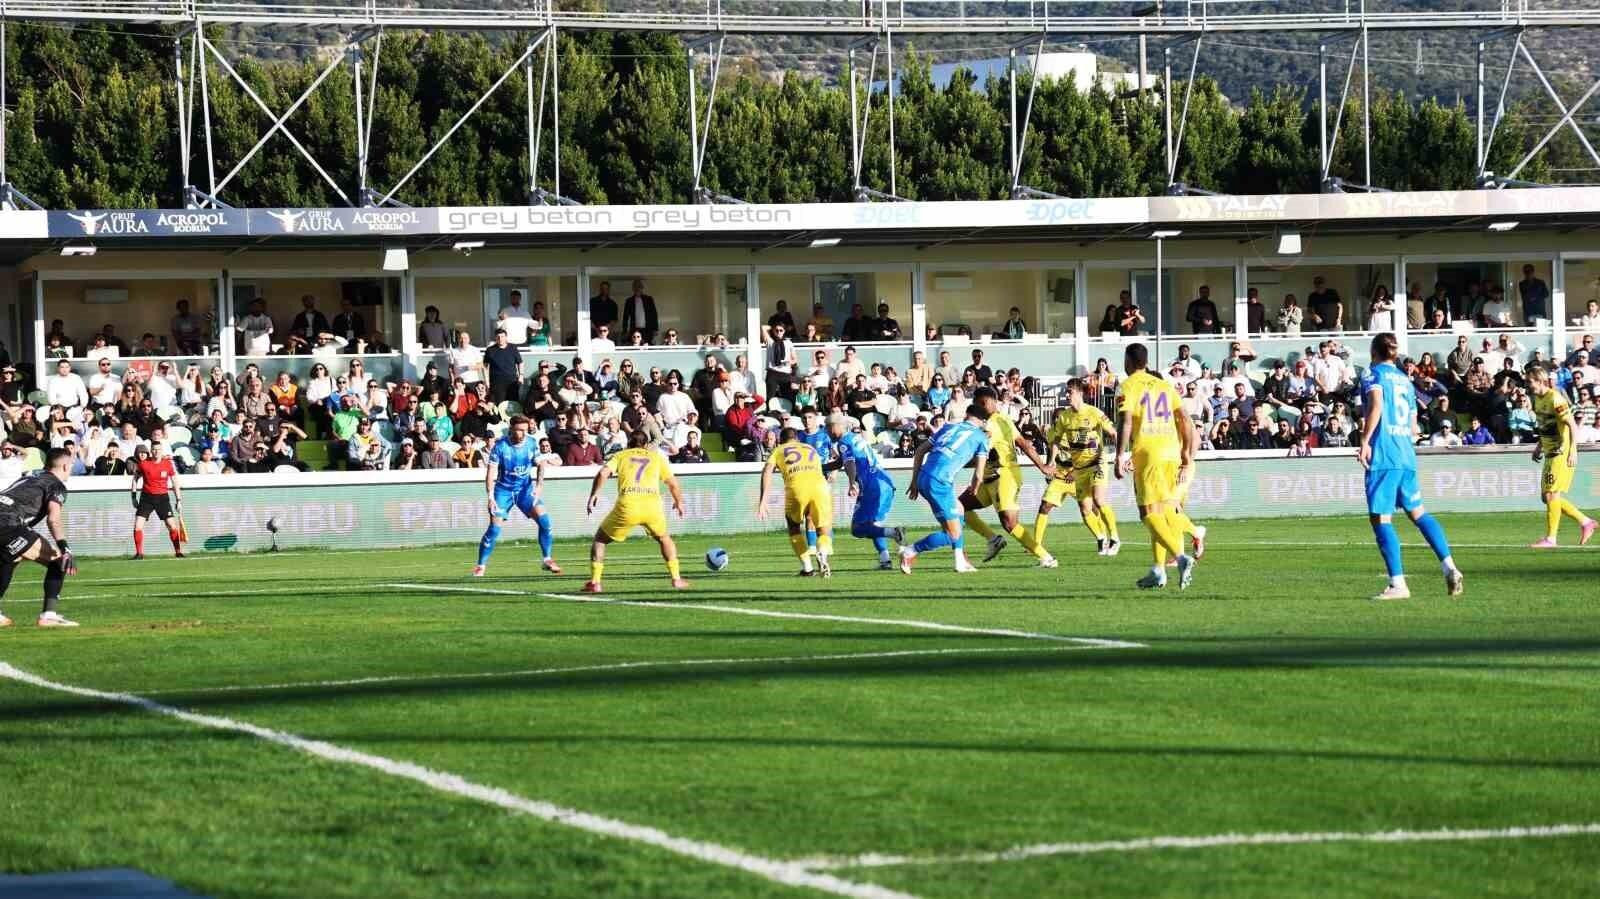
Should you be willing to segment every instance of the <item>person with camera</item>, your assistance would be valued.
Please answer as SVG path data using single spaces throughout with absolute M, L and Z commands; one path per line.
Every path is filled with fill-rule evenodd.
M 131 497 L 135 510 L 133 529 L 134 560 L 143 560 L 144 531 L 146 521 L 153 513 L 166 525 L 176 558 L 183 558 L 182 543 L 182 531 L 178 517 L 181 513 L 181 490 L 176 480 L 177 470 L 163 442 L 153 442 L 147 454 L 142 446 L 136 452 L 136 461 L 132 470 Z

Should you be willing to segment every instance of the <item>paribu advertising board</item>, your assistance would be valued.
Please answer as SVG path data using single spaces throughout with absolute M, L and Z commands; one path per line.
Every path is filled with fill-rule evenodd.
M 186 522 L 196 551 L 259 551 L 270 547 L 336 549 L 398 547 L 475 541 L 483 531 L 486 513 L 482 481 L 455 478 L 442 482 L 280 486 L 189 486 L 184 490 Z M 1365 512 L 1362 472 L 1350 457 L 1291 460 L 1275 458 L 1202 462 L 1190 495 L 1189 509 L 1198 521 L 1248 517 L 1313 517 L 1361 514 Z M 1432 455 L 1422 457 L 1421 481 L 1427 505 L 1438 512 L 1490 512 L 1540 509 L 1539 468 L 1520 453 L 1470 456 Z M 771 518 L 763 525 L 752 517 L 759 477 L 753 470 L 696 473 L 679 471 L 685 495 L 685 516 L 670 519 L 675 534 L 708 536 L 781 526 L 781 496 L 771 497 Z M 68 534 L 80 555 L 128 554 L 133 513 L 124 482 L 115 487 L 72 490 L 66 510 Z M 560 477 L 547 480 L 544 495 L 559 537 L 589 536 L 613 500 L 610 484 L 594 516 L 584 515 L 589 478 Z M 933 527 L 926 505 L 903 498 L 909 472 L 903 468 L 892 472 L 901 493 L 888 522 L 920 530 Z M 1600 506 L 1600 479 L 1586 466 L 1581 467 L 1572 495 L 1584 506 Z M 1043 492 L 1044 480 L 1028 469 L 1020 504 L 1030 519 Z M 1134 515 L 1130 481 L 1115 481 L 1109 495 L 1127 521 Z M 834 479 L 836 519 L 847 528 L 852 503 L 841 477 Z M 1086 539 L 1076 531 L 1076 511 L 1068 507 L 1057 512 L 1065 527 L 1054 539 Z M 507 530 L 509 538 L 532 538 L 532 524 L 514 516 Z M 227 478 L 209 478 L 206 484 L 226 483 Z M 1314 531 L 1314 521 L 1300 526 Z

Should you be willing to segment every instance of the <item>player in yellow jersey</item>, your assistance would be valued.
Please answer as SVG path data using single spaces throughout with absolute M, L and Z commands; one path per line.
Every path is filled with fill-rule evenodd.
M 1055 475 L 1048 483 L 1033 526 L 1033 538 L 1042 547 L 1051 511 L 1064 504 L 1069 495 L 1075 499 L 1085 524 L 1096 539 L 1099 556 L 1116 556 L 1120 545 L 1115 514 L 1105 490 L 1112 479 L 1112 455 L 1102 449 L 1108 444 L 1114 445 L 1117 435 L 1116 427 L 1104 413 L 1086 401 L 1086 384 L 1074 377 L 1067 382 L 1068 405 L 1058 411 L 1046 437 L 1054 455 Z
M 1014 422 L 999 410 L 999 396 L 992 387 L 980 387 L 974 393 L 973 404 L 983 411 L 991 447 L 985 477 L 975 490 L 964 492 L 961 498 L 966 526 L 988 540 L 988 552 L 984 561 L 992 561 L 1006 546 L 1005 537 L 994 532 L 978 515 L 978 510 L 993 506 L 1005 531 L 1015 537 L 1038 559 L 1040 567 L 1055 568 L 1058 562 L 1035 541 L 1032 531 L 1021 526 L 1019 498 L 1023 476 L 1017 453 L 1019 447 L 1047 479 L 1055 474 L 1055 469 L 1039 455 L 1029 440 L 1022 436 Z
M 802 565 L 800 576 L 813 575 L 812 557 L 814 552 L 818 569 L 823 577 L 831 576 L 830 557 L 832 553 L 832 495 L 823 472 L 825 460 L 813 446 L 801 440 L 798 430 L 787 427 L 780 431 L 778 442 L 762 470 L 756 515 L 757 520 L 765 520 L 772 473 L 776 469 L 783 478 L 785 490 L 784 512 L 791 546 Z M 807 526 L 816 533 L 815 551 L 807 544 Z
M 1152 539 L 1153 569 L 1136 583 L 1142 590 L 1167 586 L 1165 563 L 1168 553 L 1177 559 L 1180 589 L 1186 589 L 1192 581 L 1196 561 L 1183 550 L 1183 534 L 1177 514 L 1178 486 L 1188 475 L 1196 446 L 1193 424 L 1182 410 L 1180 398 L 1172 384 L 1148 372 L 1148 350 L 1142 343 L 1132 343 L 1125 349 L 1125 369 L 1128 375 L 1121 387 L 1115 475 L 1120 479 L 1133 473 L 1136 503 Z
M 661 502 L 661 487 L 664 483 L 670 492 L 674 511 L 681 518 L 684 513 L 682 492 L 664 454 L 649 445 L 650 440 L 643 430 L 630 434 L 629 447 L 618 452 L 603 464 L 593 481 L 586 511 L 592 515 L 605 481 L 614 474 L 618 480 L 618 496 L 616 504 L 603 520 L 596 532 L 591 550 L 591 577 L 581 590 L 585 593 L 599 593 L 607 544 L 624 541 L 635 527 L 641 527 L 658 543 L 674 588 L 685 589 L 690 585 L 682 578 L 674 542 L 668 533 Z
M 1569 400 L 1553 382 L 1550 375 L 1543 366 L 1535 363 L 1527 366 L 1526 377 L 1529 389 L 1534 395 L 1534 408 L 1539 438 L 1532 455 L 1534 461 L 1544 460 L 1541 481 L 1542 498 L 1547 508 L 1547 532 L 1545 538 L 1530 545 L 1537 550 L 1558 547 L 1557 536 L 1562 515 L 1567 515 L 1581 524 L 1580 545 L 1586 545 L 1594 535 L 1597 523 L 1574 506 L 1564 495 L 1570 491 L 1577 464 L 1577 453 L 1575 437 L 1576 424 Z

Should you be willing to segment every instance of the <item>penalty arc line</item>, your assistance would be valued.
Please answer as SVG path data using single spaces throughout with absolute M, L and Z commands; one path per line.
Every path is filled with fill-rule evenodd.
M 795 864 L 814 870 L 1009 862 L 1050 856 L 1122 853 L 1170 849 L 1200 849 L 1244 846 L 1337 843 L 1395 843 L 1533 839 L 1600 835 L 1600 823 L 1582 823 L 1479 829 L 1395 830 L 1367 832 L 1287 832 L 1244 834 L 1235 833 L 1199 836 L 1163 836 L 1117 841 L 1062 843 L 1021 846 L 997 852 L 978 852 L 936 856 L 869 854 L 850 857 L 821 857 L 795 860 Z
M 713 658 L 666 660 L 648 660 L 563 667 L 451 674 L 383 675 L 345 679 L 185 688 L 170 688 L 136 691 L 140 696 L 191 695 L 215 693 L 266 691 L 392 683 L 433 683 L 446 681 L 483 680 L 651 668 L 710 667 L 727 665 L 794 664 L 813 662 L 886 659 L 950 655 L 1038 653 L 1095 650 L 1096 646 L 1064 645 L 1054 646 L 972 647 L 785 656 Z
M 137 708 L 203 728 L 243 734 L 329 761 L 362 767 L 426 786 L 436 791 L 476 801 L 589 833 L 640 843 L 700 861 L 735 869 L 784 885 L 810 889 L 852 899 L 917 899 L 912 895 L 871 884 L 850 881 L 791 862 L 755 855 L 732 847 L 676 836 L 661 830 L 521 796 L 500 788 L 479 784 L 453 774 L 228 718 L 185 711 L 138 695 L 108 692 L 55 682 L 0 661 L 0 677 L 44 689 Z

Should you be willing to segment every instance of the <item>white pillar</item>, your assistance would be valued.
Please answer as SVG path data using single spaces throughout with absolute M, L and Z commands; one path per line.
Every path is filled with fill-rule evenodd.
M 216 305 L 216 311 L 218 326 L 219 358 L 222 370 L 232 376 L 237 374 L 235 356 L 235 314 L 233 298 L 233 285 L 231 273 L 224 269 L 217 281 L 218 298 Z
M 1410 330 L 1407 308 L 1408 297 L 1407 258 L 1402 255 L 1394 257 L 1393 270 L 1395 289 L 1391 291 L 1395 308 L 1392 314 L 1399 354 L 1403 356 L 1409 355 L 1408 349 Z
M 927 311 L 923 288 L 924 277 L 921 262 L 912 266 L 910 275 L 912 279 L 911 289 L 913 341 L 915 351 L 927 352 L 926 332 L 927 328 Z
M 1234 267 L 1234 311 L 1233 315 L 1234 329 L 1234 335 L 1242 340 L 1248 336 L 1248 265 L 1243 257 L 1236 260 Z
M 591 334 L 590 274 L 588 266 L 580 266 L 577 271 L 576 282 L 577 297 L 576 302 L 576 331 L 578 355 L 585 360 L 585 365 L 592 365 L 590 344 Z M 547 315 L 551 313 L 547 307 Z M 535 373 L 538 368 L 534 366 Z
M 1086 263 L 1080 261 L 1075 264 L 1074 275 L 1074 288 L 1075 318 L 1074 325 L 1076 370 L 1072 374 L 1082 374 L 1092 370 L 1090 342 L 1090 318 Z
M 1556 364 L 1567 355 L 1566 339 L 1567 317 L 1565 274 L 1565 254 L 1560 254 L 1555 259 L 1552 267 L 1551 284 L 1550 313 L 1552 317 L 1552 354 L 1551 363 Z
M 755 267 L 751 265 L 746 272 L 746 299 L 744 329 L 742 338 L 751 371 L 761 372 L 765 371 L 765 362 L 761 348 L 761 306 L 759 280 Z
M 415 379 L 420 377 L 418 366 L 422 350 L 417 328 L 416 277 L 413 270 L 402 271 L 400 282 L 399 313 L 401 333 L 399 344 L 402 355 L 402 370 L 405 376 Z
M 46 366 L 45 347 L 46 326 L 44 314 L 44 285 L 45 279 L 43 273 L 37 273 L 33 281 L 33 350 L 35 373 L 35 389 L 43 389 L 44 381 L 48 374 Z

